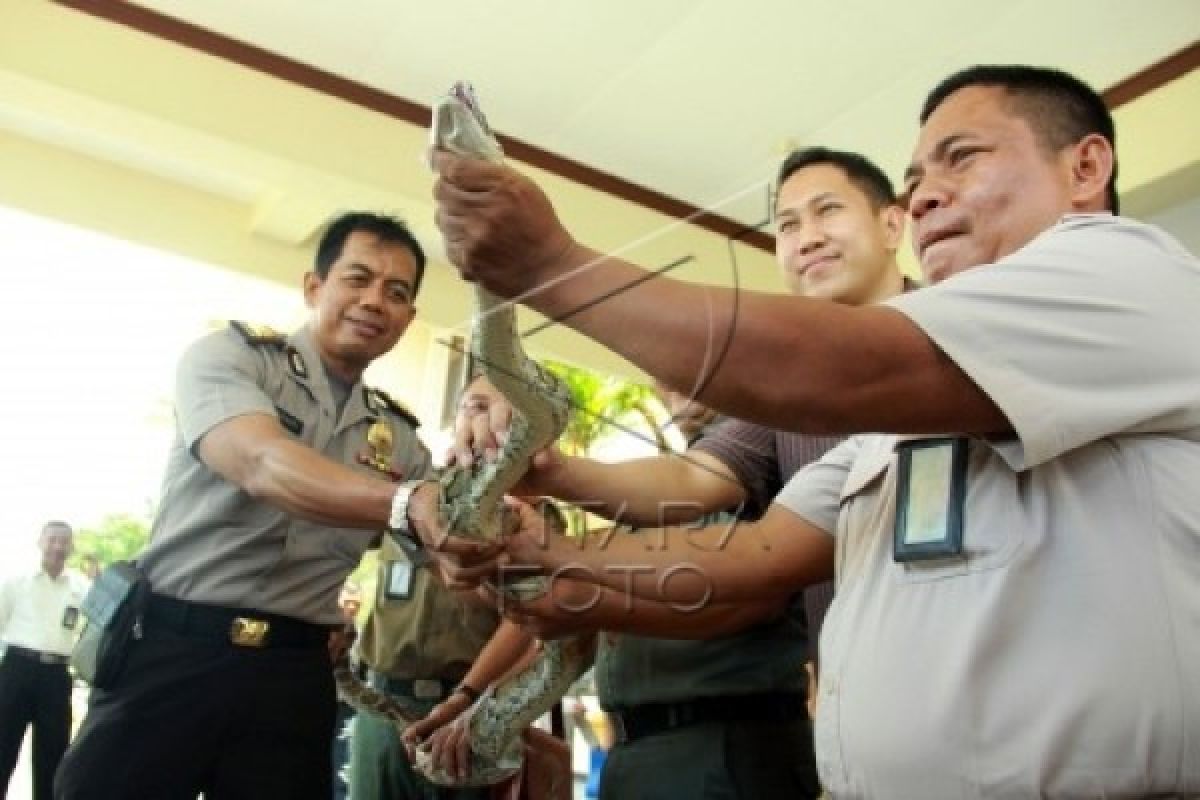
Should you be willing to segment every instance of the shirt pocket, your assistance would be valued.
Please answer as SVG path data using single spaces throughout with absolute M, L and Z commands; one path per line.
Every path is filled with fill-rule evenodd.
M 920 583 L 951 579 L 1005 568 L 1011 564 L 1021 550 L 1024 539 L 1025 523 L 1019 512 L 1021 504 L 1018 492 L 1022 477 L 1006 466 L 994 449 L 972 438 L 969 442 L 966 488 L 962 521 L 963 527 L 962 555 L 949 558 L 896 564 L 903 583 Z

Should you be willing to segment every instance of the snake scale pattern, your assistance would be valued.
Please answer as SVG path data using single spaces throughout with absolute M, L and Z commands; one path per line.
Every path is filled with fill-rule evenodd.
M 515 306 L 476 286 L 471 353 L 485 376 L 507 399 L 514 411 L 509 434 L 496 459 L 466 468 L 451 467 L 438 474 L 442 489 L 441 512 L 449 530 L 458 535 L 490 540 L 503 534 L 507 522 L 502 498 L 528 469 L 534 453 L 556 440 L 566 425 L 570 398 L 564 385 L 524 353 L 516 329 Z M 521 730 L 552 707 L 590 663 L 591 652 L 585 640 L 572 638 L 542 642 L 539 657 L 525 669 L 490 688 L 468 712 L 472 755 L 468 771 L 461 780 L 433 768 L 428 753 L 419 749 L 414 767 L 431 782 L 448 787 L 488 786 L 506 779 L 519 769 L 523 760 Z M 499 144 L 490 131 L 469 84 L 460 82 L 434 106 L 431 133 L 433 147 L 498 163 L 504 158 Z M 385 717 L 401 730 L 415 720 L 389 696 L 361 684 L 343 657 L 333 669 L 341 697 L 360 710 Z M 547 578 L 526 578 L 501 588 L 519 600 L 539 596 L 547 590 Z

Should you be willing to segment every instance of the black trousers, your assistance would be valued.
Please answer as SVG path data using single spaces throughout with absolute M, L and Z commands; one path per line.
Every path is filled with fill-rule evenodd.
M 615 745 L 607 756 L 600 779 L 599 800 L 813 800 L 821 794 L 814 763 L 811 729 L 807 718 L 786 722 L 770 721 L 710 722 L 688 725 Z
M 33 724 L 33 800 L 51 800 L 54 775 L 68 743 L 71 724 L 71 680 L 65 665 L 43 663 L 9 652 L 0 664 L 0 776 L 3 780 L 0 790 L 0 798 L 7 796 L 7 788 L 16 764 L 26 729 Z
M 146 638 L 133 643 L 125 669 L 111 690 L 92 692 L 88 713 L 58 772 L 55 797 L 64 800 L 135 798 L 139 800 L 194 800 L 201 791 L 207 800 L 329 800 L 332 792 L 331 750 L 335 723 L 335 695 L 328 652 L 323 648 L 291 649 L 252 649 L 147 630 Z

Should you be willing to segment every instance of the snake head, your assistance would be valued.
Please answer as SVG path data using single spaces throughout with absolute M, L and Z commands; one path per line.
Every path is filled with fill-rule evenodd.
M 442 149 L 461 155 L 476 157 L 495 162 L 502 160 L 502 149 L 493 134 L 479 105 L 478 99 L 473 87 L 469 82 L 459 81 L 434 105 L 432 113 L 431 146 L 435 149 Z

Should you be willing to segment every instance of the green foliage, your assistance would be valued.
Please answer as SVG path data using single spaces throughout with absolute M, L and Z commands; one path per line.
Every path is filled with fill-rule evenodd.
M 90 554 L 96 558 L 101 568 L 116 561 L 131 559 L 141 552 L 149 540 L 150 524 L 148 519 L 127 514 L 116 514 L 105 517 L 98 526 L 77 529 L 74 539 L 74 552 L 68 563 L 73 567 L 81 570 L 83 559 Z
M 613 423 L 653 438 L 660 450 L 667 450 L 667 445 L 651 408 L 658 402 L 651 387 L 553 360 L 545 360 L 543 365 L 567 385 L 572 401 L 572 413 L 559 445 L 570 455 L 586 455 L 598 440 L 612 431 Z
M 615 429 L 636 432 L 653 439 L 661 453 L 670 449 L 658 422 L 658 416 L 650 409 L 660 407 L 653 388 L 557 361 L 545 360 L 542 365 L 562 380 L 570 392 L 572 411 L 565 432 L 558 442 L 561 449 L 569 455 L 586 456 L 596 443 Z M 580 508 L 572 507 L 567 512 L 570 533 L 577 536 L 587 529 L 586 515 Z

